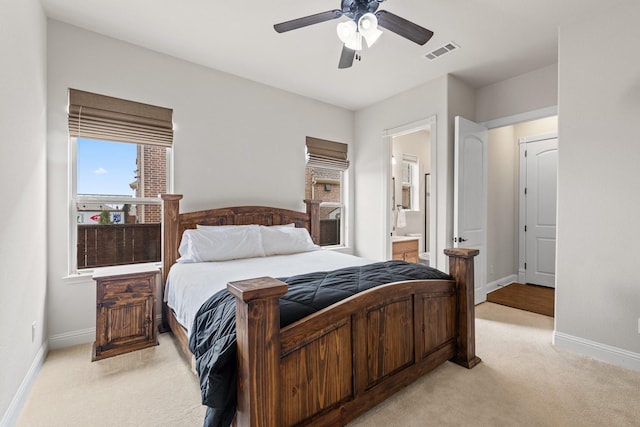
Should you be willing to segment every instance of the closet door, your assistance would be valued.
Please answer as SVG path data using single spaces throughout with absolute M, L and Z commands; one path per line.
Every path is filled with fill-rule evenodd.
M 555 287 L 556 235 L 557 193 L 557 186 L 558 142 L 557 138 L 526 143 L 526 244 L 525 280 L 529 283 L 551 287 Z

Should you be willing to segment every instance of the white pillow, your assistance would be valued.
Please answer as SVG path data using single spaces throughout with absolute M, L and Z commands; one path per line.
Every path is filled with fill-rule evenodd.
M 269 227 L 261 226 L 260 229 L 265 256 L 291 254 L 312 251 L 320 248 L 314 244 L 306 228 L 284 227 Z
M 250 225 L 215 225 L 197 224 L 196 227 L 198 229 L 220 229 L 218 230 L 225 229 L 239 228 L 246 227 L 250 227 Z
M 269 227 L 277 229 L 280 228 L 295 228 L 295 223 L 288 223 L 290 224 L 275 225 L 269 226 Z
M 197 229 L 204 229 L 217 228 L 222 229 L 226 228 L 243 227 L 252 227 L 256 225 L 214 225 L 198 224 L 196 225 Z M 281 228 L 284 228 L 295 227 L 295 223 L 288 223 L 290 224 L 278 225 L 274 225 L 269 227 Z
M 179 249 L 180 257 L 176 262 L 183 263 L 217 261 L 222 261 L 234 259 L 260 257 L 264 256 L 262 244 L 262 238 L 258 225 L 238 227 L 221 227 L 217 226 L 198 229 L 185 230 L 183 234 Z

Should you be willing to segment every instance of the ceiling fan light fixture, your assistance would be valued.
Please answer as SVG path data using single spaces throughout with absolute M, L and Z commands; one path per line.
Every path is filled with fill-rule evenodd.
M 378 30 L 378 21 L 376 16 L 372 13 L 366 13 L 359 19 L 357 27 L 359 32 L 365 39 L 368 47 L 371 47 L 378 39 L 382 35 L 382 31 Z
M 358 32 L 356 32 L 352 38 L 348 43 L 344 43 L 346 47 L 353 50 L 358 51 L 362 50 L 363 46 L 362 45 L 362 35 Z
M 338 24 L 337 27 L 337 33 L 340 40 L 344 43 L 348 43 L 352 39 L 354 35 L 357 31 L 357 25 L 352 21 L 346 21 Z
M 362 35 L 358 31 L 357 24 L 353 21 L 348 21 L 337 24 L 337 33 L 339 38 L 345 45 L 349 49 L 358 51 L 362 49 Z

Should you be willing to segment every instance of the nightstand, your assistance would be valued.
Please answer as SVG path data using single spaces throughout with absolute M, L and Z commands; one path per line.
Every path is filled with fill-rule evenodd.
M 159 267 L 144 265 L 132 265 L 128 266 L 98 268 L 94 270 L 93 275 L 97 287 L 96 332 L 96 340 L 93 346 L 92 361 L 98 360 L 152 346 L 158 345 L 155 323 L 155 303 L 156 289 L 160 279 Z

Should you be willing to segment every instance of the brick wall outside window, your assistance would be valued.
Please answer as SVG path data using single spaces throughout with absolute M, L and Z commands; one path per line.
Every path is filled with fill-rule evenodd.
M 341 203 L 340 171 L 307 167 L 306 169 L 305 182 L 305 198 L 319 200 L 323 202 L 328 202 Z
M 166 149 L 160 146 L 146 145 L 139 144 L 137 161 L 138 171 L 138 184 L 136 192 L 136 197 L 157 197 L 158 195 L 167 191 L 166 154 Z M 161 207 L 158 205 L 138 205 L 137 210 L 138 217 L 137 222 L 142 223 L 161 223 Z

